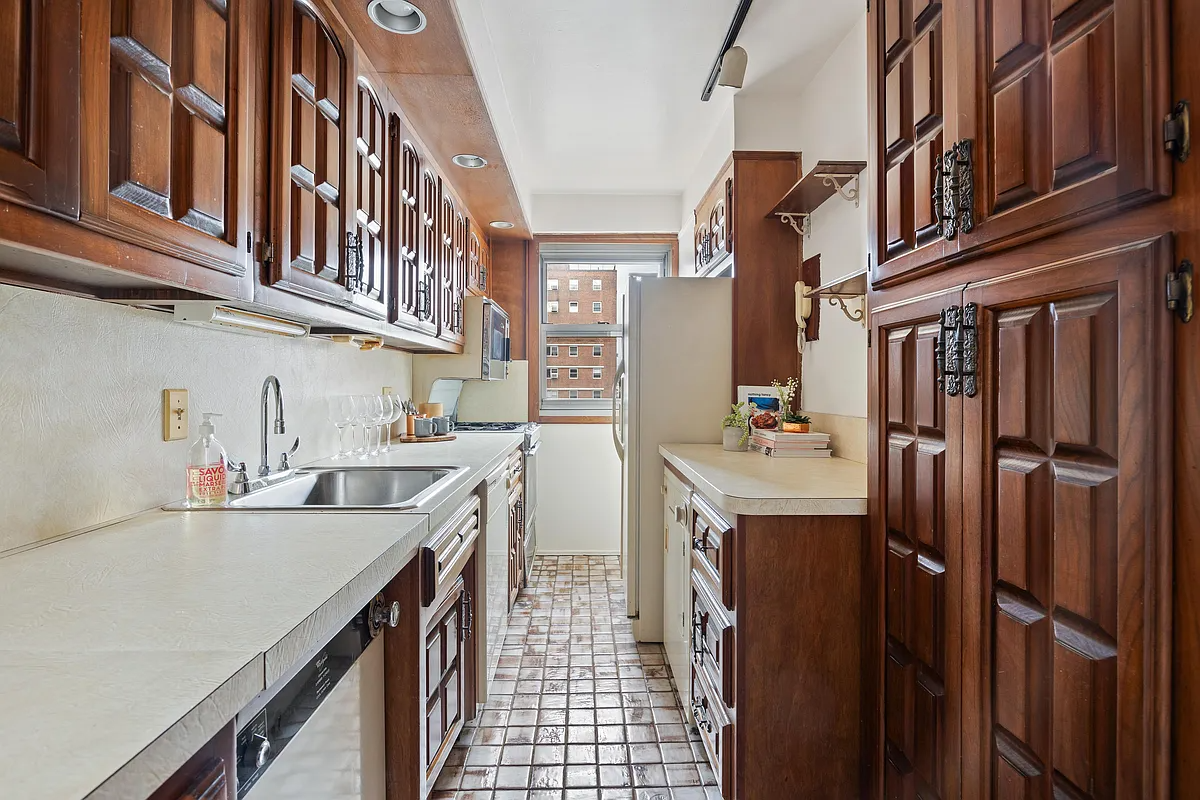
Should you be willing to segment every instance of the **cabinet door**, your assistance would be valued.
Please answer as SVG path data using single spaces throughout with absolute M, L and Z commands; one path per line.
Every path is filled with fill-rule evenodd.
M 275 0 L 274 52 L 275 58 L 273 113 L 274 124 L 272 202 L 275 251 L 271 263 L 270 281 L 277 287 L 319 299 L 350 305 L 344 266 L 346 234 L 350 232 L 343 194 L 347 165 L 347 128 L 353 123 L 346 119 L 349 66 L 343 36 L 310 0 Z
M 0 49 L 0 109 L 0 199 L 49 210 L 72 218 L 79 215 L 79 162 L 80 35 L 81 15 L 79 0 L 0 0 L 0 29 L 6 45 Z
M 950 397 L 939 390 L 938 348 L 941 310 L 961 302 L 960 290 L 888 307 L 872 315 L 871 421 L 878 449 L 873 455 L 869 488 L 872 522 L 868 566 L 876 595 L 867 616 L 870 629 L 867 689 L 874 709 L 868 755 L 872 773 L 871 796 L 909 800 L 926 797 L 959 798 L 959 754 L 962 518 L 961 513 L 961 397 Z M 885 294 L 876 301 L 881 308 L 887 306 Z
M 360 58 L 360 73 L 357 80 L 356 93 L 357 128 L 354 151 L 354 208 L 353 231 L 358 252 L 351 262 L 355 267 L 348 275 L 348 284 L 355 307 L 362 312 L 381 319 L 387 318 L 388 258 L 393 230 L 389 214 L 388 165 L 387 150 L 388 140 L 386 111 L 379 89 L 379 80 L 365 68 L 365 60 Z
M 433 616 L 427 630 L 425 644 L 426 703 L 425 707 L 426 763 L 426 779 L 432 786 L 466 720 L 464 713 L 467 667 L 464 657 L 464 642 L 466 635 L 464 624 L 464 610 L 469 602 L 466 598 L 468 590 L 467 582 L 461 577 Z
M 246 3 L 242 0 L 220 3 L 196 0 L 89 0 L 83 33 L 85 48 L 98 56 L 85 62 L 83 141 L 86 169 L 83 222 L 107 235 L 194 262 L 215 271 L 241 277 L 249 271 L 244 237 L 249 230 L 248 87 L 243 84 L 248 71 L 245 41 Z M 204 279 L 181 271 L 178 282 L 190 285 Z
M 418 318 L 423 324 L 432 326 L 435 333 L 439 332 L 443 324 L 440 262 L 442 245 L 439 230 L 441 200 L 440 195 L 440 181 L 432 170 L 423 165 L 419 203 L 422 231 L 419 251 Z
M 958 4 L 923 0 L 882 0 L 871 4 L 869 19 L 868 65 L 871 154 L 878 182 L 871 217 L 871 242 L 875 257 L 873 279 L 878 282 L 924 267 L 944 257 L 946 250 L 934 205 L 935 175 L 941 156 L 955 138 L 955 84 L 954 17 Z
M 509 566 L 508 570 L 509 610 L 513 608 L 520 591 L 524 569 L 523 542 L 523 512 L 520 486 L 518 485 L 515 491 L 510 493 L 509 498 Z
M 398 115 L 391 116 L 391 140 L 390 159 L 395 180 L 391 182 L 393 215 L 395 236 L 392 251 L 392 322 L 409 327 L 421 328 L 432 319 L 431 300 L 420 255 L 423 229 L 421 195 L 421 158 L 413 143 L 403 138 L 404 130 Z
M 474 222 L 470 222 L 468 232 L 467 263 L 467 291 L 472 294 L 481 294 L 480 279 L 480 272 L 482 253 L 481 239 Z
M 1155 774 L 1169 748 L 1164 735 L 1169 712 L 1170 484 L 1171 316 L 1162 303 L 1162 278 L 1170 266 L 1169 241 L 1162 239 L 1082 258 L 1058 267 L 1040 267 L 966 290 L 963 300 L 977 305 L 981 371 L 978 398 L 964 400 L 965 558 L 964 616 L 971 621 L 964 666 L 964 716 L 977 724 L 964 730 L 963 775 L 972 777 L 962 797 L 1023 797 L 1106 798 L 1165 797 L 1165 774 Z
M 1163 147 L 1162 119 L 1170 109 L 1165 62 L 1170 49 L 1165 0 L 968 0 L 963 5 L 963 29 L 975 32 L 974 39 L 963 38 L 960 45 L 960 137 L 973 139 L 975 231 L 961 237 L 960 251 L 1079 223 L 1170 192 L 1170 160 Z

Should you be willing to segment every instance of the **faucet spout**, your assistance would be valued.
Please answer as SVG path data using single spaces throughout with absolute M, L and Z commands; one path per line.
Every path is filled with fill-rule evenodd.
M 275 399 L 275 416 L 273 430 L 277 435 L 285 432 L 284 408 L 281 388 L 278 380 L 273 374 L 265 379 L 262 389 L 260 402 L 261 420 L 261 445 L 260 450 L 261 458 L 258 473 L 261 478 L 269 475 L 271 471 L 268 459 L 268 399 L 273 388 Z

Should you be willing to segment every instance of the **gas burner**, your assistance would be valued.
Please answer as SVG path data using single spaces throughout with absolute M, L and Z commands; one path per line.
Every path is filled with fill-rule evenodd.
M 514 432 L 523 430 L 530 424 L 522 422 L 457 422 L 455 428 L 460 431 L 485 431 Z

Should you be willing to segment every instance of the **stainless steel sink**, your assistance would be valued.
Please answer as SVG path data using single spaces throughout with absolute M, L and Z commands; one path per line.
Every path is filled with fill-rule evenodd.
M 457 466 L 415 467 L 359 466 L 299 467 L 289 475 L 245 495 L 230 498 L 223 510 L 318 510 L 415 509 L 450 486 L 456 476 L 468 468 Z

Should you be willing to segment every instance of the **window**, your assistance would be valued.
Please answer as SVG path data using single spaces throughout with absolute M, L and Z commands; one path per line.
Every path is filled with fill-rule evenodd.
M 531 351 L 543 350 L 539 392 L 539 414 L 546 416 L 607 416 L 611 411 L 611 380 L 614 367 L 623 357 L 624 310 L 629 289 L 639 277 L 661 277 L 670 261 L 670 243 L 626 245 L 550 242 L 539 244 L 540 273 L 536 280 L 542 295 L 532 304 L 543 303 L 538 342 L 533 343 Z

